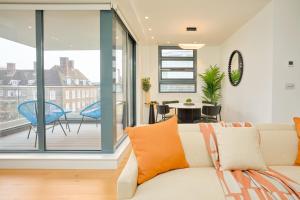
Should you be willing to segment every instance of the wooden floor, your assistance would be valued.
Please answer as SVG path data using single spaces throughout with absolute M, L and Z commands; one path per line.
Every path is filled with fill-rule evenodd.
M 128 148 L 122 161 L 118 169 L 116 170 L 0 170 L 0 200 L 116 200 L 116 181 L 129 156 L 130 148 Z

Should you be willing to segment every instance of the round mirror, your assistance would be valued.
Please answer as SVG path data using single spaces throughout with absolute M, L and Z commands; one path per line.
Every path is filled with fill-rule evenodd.
M 243 58 L 241 52 L 237 50 L 236 50 L 231 53 L 228 66 L 228 75 L 230 82 L 233 86 L 238 86 L 241 81 L 243 73 Z

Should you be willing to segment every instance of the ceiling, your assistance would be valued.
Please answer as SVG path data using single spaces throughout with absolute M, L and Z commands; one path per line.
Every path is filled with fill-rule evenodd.
M 139 39 L 148 43 L 166 45 L 182 43 L 204 43 L 208 45 L 219 45 L 227 38 L 237 30 L 264 7 L 270 0 L 117 0 L 118 8 L 123 14 L 131 28 L 139 38 Z M 194 26 L 198 28 L 197 32 L 186 32 L 186 26 Z M 136 30 L 138 26 L 141 30 Z M 146 16 L 150 19 L 145 19 Z
M 99 11 L 44 11 L 44 46 L 45 50 L 96 50 L 100 49 L 100 24 Z M 0 38 L 2 38 L 33 47 L 35 47 L 35 11 L 18 11 L 14 12 L 10 11 L 0 11 Z

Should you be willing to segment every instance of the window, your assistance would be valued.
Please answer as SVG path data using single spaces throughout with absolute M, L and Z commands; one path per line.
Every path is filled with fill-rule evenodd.
M 68 78 L 67 80 L 66 78 L 66 83 L 67 85 L 71 85 L 72 81 L 72 80 Z
M 70 98 L 69 94 L 69 90 L 66 90 L 65 93 L 65 99 L 69 100 L 68 99 Z
M 88 151 L 113 153 L 126 136 L 124 128 L 135 123 L 135 42 L 126 28 L 113 10 L 89 9 L 85 11 L 85 6 L 77 10 L 64 10 L 64 5 L 57 10 L 10 10 L 0 10 L 0 137 L 0 152 L 11 151 L 33 151 L 38 150 L 39 152 Z M 89 107 L 88 113 L 93 117 L 83 118 L 82 108 Z M 18 106 L 28 104 L 22 113 L 18 111 Z M 118 80 L 115 80 L 118 68 Z M 118 84 L 118 95 L 115 89 Z M 111 36 L 113 40 L 106 40 Z M 64 117 L 57 118 L 64 113 Z
M 72 104 L 72 111 L 75 112 L 76 110 L 76 105 L 74 101 Z
M 18 85 L 20 81 L 18 80 L 11 80 L 10 83 L 11 85 L 16 86 Z
M 74 90 L 72 90 L 72 99 L 75 99 L 76 97 L 76 91 Z
M 17 92 L 16 90 L 8 90 L 7 92 L 7 96 L 10 97 L 15 97 Z
M 70 110 L 70 104 L 68 103 L 66 103 L 66 108 L 65 106 L 67 112 L 68 111 Z
M 24 139 L 20 140 L 19 136 L 23 134 L 28 134 L 30 121 L 26 120 L 22 114 L 18 111 L 18 107 L 23 102 L 36 99 L 36 72 L 35 68 L 36 58 L 36 42 L 35 37 L 36 33 L 35 22 L 35 11 L 15 10 L 1 10 L 0 15 L 0 97 L 0 151 L 5 150 L 36 150 L 34 143 L 33 135 L 36 133 L 31 133 L 30 138 L 25 140 Z M 29 109 L 34 112 L 35 108 L 22 106 L 21 109 L 27 114 Z M 33 128 L 37 131 L 36 127 Z
M 52 100 L 56 100 L 56 91 L 54 90 L 50 90 L 49 95 L 49 99 Z
M 159 92 L 164 93 L 196 93 L 196 77 L 197 72 L 196 59 L 197 55 L 196 50 L 189 50 L 181 49 L 178 47 L 159 47 Z
M 99 99 L 84 105 L 93 107 L 86 111 L 92 117 L 83 119 L 79 129 L 79 125 L 83 116 L 81 112 L 82 107 L 81 102 L 88 100 L 89 94 L 84 92 L 94 88 L 100 92 L 100 22 L 100 12 L 96 10 L 77 10 L 79 11 L 71 10 L 66 11 L 64 10 L 46 10 L 44 13 L 44 71 L 46 81 L 45 88 L 56 86 L 56 97 L 55 104 L 61 107 L 66 104 L 66 110 L 73 111 L 66 114 L 71 129 L 66 128 L 67 126 L 66 122 L 62 120 L 63 128 L 56 126 L 52 134 L 46 134 L 46 150 L 101 150 L 101 126 L 95 126 L 96 123 L 100 123 L 99 111 L 100 109 L 100 103 L 94 105 L 90 105 L 101 100 Z M 73 137 L 65 137 L 62 142 L 52 135 L 64 135 L 64 130 L 67 135 L 78 135 L 79 137 L 71 139 Z M 52 132 L 52 129 L 46 129 L 46 132 Z M 89 80 L 94 85 L 88 85 Z M 83 138 L 78 138 L 82 135 L 86 136 Z

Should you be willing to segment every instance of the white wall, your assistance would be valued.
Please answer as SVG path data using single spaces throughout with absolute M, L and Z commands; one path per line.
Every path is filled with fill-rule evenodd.
M 300 116 L 300 0 L 274 0 L 274 58 L 273 81 L 273 121 L 280 122 L 291 121 L 293 116 Z M 291 90 L 285 90 L 285 83 L 295 83 L 295 89 Z M 288 68 L 288 60 L 292 60 L 295 64 L 295 68 Z
M 234 87 L 230 84 L 227 76 L 223 84 L 222 113 L 223 119 L 227 121 L 251 121 L 256 123 L 277 122 L 291 122 L 293 116 L 300 116 L 300 28 L 299 24 L 300 20 L 300 0 L 272 0 L 269 4 L 264 7 L 259 13 L 245 24 L 230 37 L 219 47 L 206 47 L 198 51 L 198 73 L 202 72 L 211 64 L 217 64 L 221 66 L 223 70 L 227 74 L 228 59 L 232 51 L 236 49 L 242 52 L 244 60 L 244 72 L 242 81 L 238 87 Z M 158 101 L 173 99 L 177 99 L 183 101 L 190 96 L 196 102 L 201 102 L 201 85 L 198 84 L 197 93 L 193 94 L 160 94 L 158 91 L 158 48 L 156 44 L 151 46 L 140 46 L 139 61 L 141 69 L 138 75 L 138 84 L 142 77 L 149 76 L 152 84 L 151 93 L 151 99 Z M 142 122 L 147 120 L 148 111 L 144 104 L 143 95 L 139 91 L 140 107 L 139 114 Z M 286 83 L 291 83 L 295 84 L 295 88 L 289 91 L 285 87 Z M 295 68 L 289 68 L 287 62 L 291 60 L 295 62 Z
M 229 121 L 241 121 L 264 122 L 270 122 L 272 119 L 272 76 L 273 54 L 273 4 L 272 2 L 265 7 L 253 18 L 244 25 L 221 45 L 221 53 L 223 70 L 227 72 L 228 61 L 230 55 L 233 50 L 240 50 L 243 56 L 244 62 L 244 73 L 240 85 L 237 87 L 232 86 L 229 81 L 227 73 L 223 86 L 222 95 L 223 93 L 222 104 L 222 115 L 224 120 Z
M 165 100 L 178 100 L 182 102 L 186 99 L 191 97 L 194 102 L 201 102 L 201 95 L 202 97 L 200 79 L 197 79 L 197 93 L 159 93 L 158 78 L 158 45 L 138 45 L 138 68 L 140 68 L 137 78 L 137 88 L 141 88 L 140 81 L 142 77 L 150 77 L 152 86 L 150 92 L 151 100 L 161 102 Z M 208 67 L 215 64 L 220 65 L 220 48 L 212 46 L 207 46 L 197 51 L 197 73 L 201 73 Z M 148 115 L 148 108 L 144 104 L 145 100 L 143 92 L 140 89 L 137 95 L 140 101 L 138 114 L 141 116 L 137 117 L 141 119 L 140 123 L 146 122 Z

